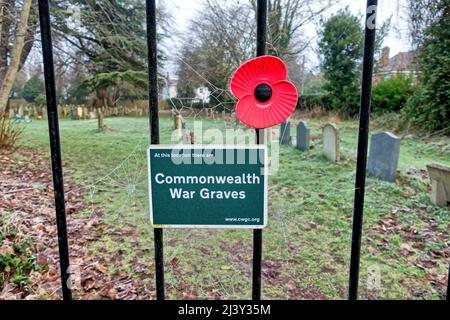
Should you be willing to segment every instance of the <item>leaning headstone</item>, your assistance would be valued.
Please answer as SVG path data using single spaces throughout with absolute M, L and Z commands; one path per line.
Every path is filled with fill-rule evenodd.
M 395 182 L 400 149 L 400 138 L 388 132 L 380 132 L 382 133 L 372 134 L 371 140 L 368 164 L 368 173 L 384 181 Z
M 330 123 L 323 126 L 323 150 L 324 154 L 330 161 L 334 162 L 338 162 L 340 159 L 339 134 L 339 130 L 335 124 Z
M 445 166 L 438 164 L 431 164 L 426 166 L 431 180 L 432 186 L 431 200 L 434 204 L 439 206 L 446 207 L 450 201 L 450 167 Z
M 310 142 L 310 129 L 306 121 L 300 121 L 300 122 L 297 126 L 297 138 L 296 140 L 297 148 L 304 151 L 309 150 Z
M 288 145 L 291 144 L 290 126 L 290 122 L 291 121 L 287 120 L 283 122 L 282 122 L 280 126 L 280 134 L 279 138 L 280 140 L 280 144 Z

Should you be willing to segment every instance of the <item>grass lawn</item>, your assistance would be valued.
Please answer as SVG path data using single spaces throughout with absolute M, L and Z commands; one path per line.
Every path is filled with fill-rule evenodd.
M 290 146 L 280 146 L 279 171 L 269 178 L 269 223 L 263 234 L 263 274 L 262 291 L 264 299 L 345 299 L 347 293 L 358 125 L 355 120 L 338 123 L 341 135 L 341 162 L 335 164 L 326 160 L 322 154 L 321 129 L 326 120 L 309 120 L 313 148 L 308 152 L 302 152 Z M 443 297 L 449 259 L 449 210 L 432 205 L 429 199 L 429 183 L 424 174 L 425 165 L 432 162 L 450 165 L 450 140 L 446 138 L 422 140 L 410 135 L 403 138 L 399 165 L 400 173 L 395 184 L 382 182 L 369 177 L 367 183 L 360 282 L 360 297 L 365 298 L 390 299 L 438 299 Z M 153 261 L 153 234 L 148 215 L 146 150 L 148 143 L 148 118 L 106 118 L 106 123 L 110 130 L 99 134 L 96 120 L 72 121 L 65 119 L 60 122 L 64 166 L 64 173 L 71 176 L 83 188 L 88 208 L 79 214 L 87 215 L 99 210 L 110 231 L 91 245 L 99 257 L 109 262 L 108 273 L 125 272 L 143 280 L 143 287 L 154 284 Z M 242 299 L 251 297 L 252 231 L 248 230 L 166 229 L 164 235 L 167 298 L 209 298 Z M 20 144 L 49 154 L 47 121 L 34 121 L 26 126 Z M 161 117 L 161 143 L 169 143 L 173 125 L 171 118 Z M 222 130 L 231 126 L 221 121 L 204 119 L 203 128 L 218 128 Z M 192 119 L 188 119 L 188 126 L 192 127 Z M 295 125 L 291 133 L 295 135 Z

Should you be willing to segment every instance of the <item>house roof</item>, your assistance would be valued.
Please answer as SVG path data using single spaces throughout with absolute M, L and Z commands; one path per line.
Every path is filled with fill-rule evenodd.
M 383 67 L 381 71 L 405 71 L 414 70 L 415 66 L 414 59 L 416 55 L 416 51 L 411 51 L 407 52 L 401 52 L 394 56 L 390 58 L 388 63 L 387 66 Z

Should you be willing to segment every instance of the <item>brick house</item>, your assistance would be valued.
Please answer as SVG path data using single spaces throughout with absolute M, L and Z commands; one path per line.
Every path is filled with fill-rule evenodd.
M 383 79 L 388 79 L 396 75 L 401 74 L 410 75 L 411 73 L 416 74 L 416 67 L 414 61 L 416 53 L 415 51 L 401 52 L 390 58 L 390 47 L 383 47 L 380 62 L 378 67 L 378 71 L 373 75 L 373 82 L 376 83 L 380 82 Z

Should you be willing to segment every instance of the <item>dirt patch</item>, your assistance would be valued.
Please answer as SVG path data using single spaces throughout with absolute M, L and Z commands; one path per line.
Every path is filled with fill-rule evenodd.
M 387 241 L 387 235 L 397 235 L 401 237 L 401 242 L 395 252 L 402 258 L 406 260 L 416 268 L 426 273 L 422 281 L 423 281 L 438 292 L 441 298 L 445 298 L 447 287 L 447 273 L 438 272 L 439 268 L 447 270 L 448 262 L 450 255 L 448 230 L 437 230 L 437 223 L 434 218 L 429 216 L 422 208 L 404 208 L 394 209 L 390 216 L 378 221 L 378 224 L 370 228 L 369 234 L 377 234 L 380 240 L 376 245 L 379 250 L 392 251 L 392 244 Z M 409 226 L 409 224 L 400 222 L 396 215 L 402 212 L 416 216 L 421 219 L 425 224 L 419 228 Z M 419 292 L 412 288 L 413 295 L 420 298 L 423 292 Z M 442 249 L 433 248 L 430 244 L 442 244 Z M 373 250 L 377 250 L 369 246 L 368 251 Z
M 12 155 L 0 153 L 0 233 L 0 262 L 0 274 L 3 281 L 0 282 L 0 299 L 61 299 L 61 290 L 56 222 L 54 209 L 53 186 L 49 158 L 30 150 L 22 150 Z M 69 177 L 65 176 L 66 210 L 73 284 L 73 294 L 75 299 L 152 299 L 154 289 L 151 285 L 144 287 L 138 280 L 123 272 L 117 272 L 111 275 L 107 272 L 112 260 L 106 261 L 90 249 L 91 242 L 98 240 L 108 229 L 101 219 L 101 215 L 98 210 L 91 214 L 81 213 L 86 207 L 83 195 L 83 190 L 72 181 Z M 20 264 L 19 260 L 27 262 L 26 269 Z

